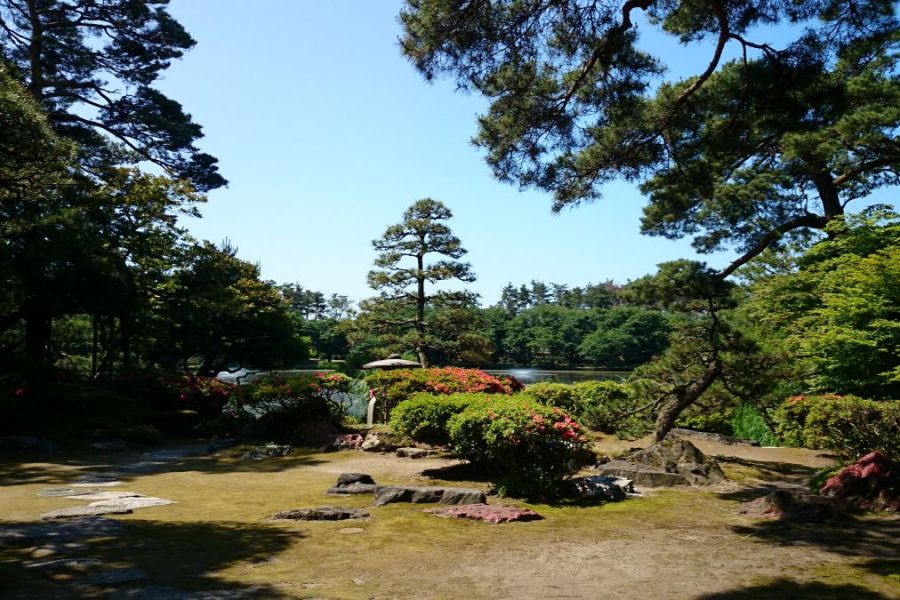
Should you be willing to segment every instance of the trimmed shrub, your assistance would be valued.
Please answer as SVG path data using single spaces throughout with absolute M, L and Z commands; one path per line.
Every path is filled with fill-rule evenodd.
M 575 385 L 552 382 L 537 382 L 526 387 L 523 393 L 536 401 L 549 406 L 556 406 L 568 411 L 575 413 L 580 412 L 581 408 Z
M 830 398 L 839 398 L 839 396 L 831 395 L 797 395 L 789 398 L 774 412 L 773 419 L 776 425 L 776 434 L 786 446 L 801 447 L 805 445 L 804 432 L 807 418 L 812 407 L 817 402 Z
M 579 424 L 560 408 L 546 406 L 523 395 L 511 397 L 489 396 L 484 402 L 474 403 L 449 420 L 449 436 L 458 455 L 484 468 L 494 477 L 498 494 L 529 498 L 552 498 L 558 494 L 564 477 L 577 467 L 577 458 L 589 450 Z
M 459 393 L 510 394 L 521 388 L 521 384 L 513 378 L 498 378 L 479 370 L 453 367 L 426 369 L 400 369 L 373 372 L 366 377 L 366 382 L 377 398 L 376 408 L 381 421 L 388 422 L 392 410 L 401 402 L 420 392 L 444 395 Z
M 437 445 L 450 445 L 448 423 L 451 417 L 462 412 L 471 405 L 484 402 L 492 396 L 486 394 L 466 393 L 446 395 L 436 395 L 419 393 L 397 405 L 391 413 L 390 427 L 395 432 L 419 442 Z
M 844 459 L 855 460 L 873 451 L 879 451 L 891 459 L 900 459 L 900 401 L 878 401 L 868 400 L 849 395 L 841 397 L 832 397 L 813 403 L 806 420 L 804 434 L 805 446 L 816 448 L 825 448 L 836 452 Z
M 573 386 L 577 402 L 579 416 L 584 424 L 594 430 L 609 433 L 617 432 L 626 428 L 627 412 L 635 408 L 630 387 L 623 383 L 608 381 L 587 381 L 578 383 Z

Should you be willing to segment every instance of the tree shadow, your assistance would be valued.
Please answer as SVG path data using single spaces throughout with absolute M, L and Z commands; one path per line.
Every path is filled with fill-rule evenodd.
M 76 523 L 5 523 L 0 526 L 0 595 L 5 598 L 81 598 L 104 597 L 117 593 L 122 597 L 169 597 L 159 593 L 153 595 L 146 590 L 168 589 L 171 596 L 179 590 L 190 594 L 216 591 L 209 597 L 224 598 L 252 597 L 283 598 L 289 597 L 273 586 L 250 586 L 227 580 L 216 573 L 235 564 L 259 565 L 270 561 L 303 535 L 296 531 L 263 524 L 216 522 L 191 523 L 131 520 L 86 519 Z M 143 575 L 143 580 L 113 584 L 100 579 L 102 573 L 126 573 L 126 569 Z M 52 553 L 43 558 L 36 554 L 36 548 Z M 79 564 L 69 559 L 84 559 Z
M 31 484 L 65 485 L 73 483 L 88 475 L 101 475 L 125 482 L 147 475 L 176 472 L 224 473 L 277 473 L 301 466 L 310 466 L 326 462 L 316 456 L 319 452 L 311 450 L 296 450 L 287 456 L 258 459 L 243 459 L 233 454 L 205 454 L 203 449 L 191 448 L 189 453 L 181 455 L 174 451 L 167 454 L 167 448 L 152 450 L 112 452 L 75 452 L 32 458 L 24 456 L 6 457 L 0 463 L 0 487 Z
M 751 586 L 701 596 L 696 600 L 856 600 L 891 600 L 888 596 L 851 584 L 844 584 L 834 585 L 818 582 L 801 583 L 785 579 L 779 579 L 770 583 L 761 585 Z
M 881 576 L 900 574 L 900 518 L 845 515 L 842 519 L 820 523 L 786 523 L 778 521 L 761 521 L 748 526 L 732 526 L 735 533 L 782 546 L 804 546 L 815 547 L 838 555 L 861 559 L 853 566 Z
M 800 464 L 783 462 L 773 462 L 758 460 L 753 460 L 731 456 L 717 456 L 716 459 L 721 463 L 739 465 L 753 470 L 757 478 L 769 481 L 780 481 L 800 485 L 804 485 L 817 473 L 818 469 Z
M 422 475 L 431 479 L 452 482 L 474 482 L 491 483 L 496 479 L 484 469 L 477 465 L 466 461 L 451 465 L 442 467 L 426 469 L 421 472 Z

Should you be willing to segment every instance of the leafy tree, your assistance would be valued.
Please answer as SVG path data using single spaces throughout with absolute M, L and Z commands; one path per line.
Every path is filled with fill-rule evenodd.
M 259 266 L 236 258 L 236 249 L 226 242 L 221 249 L 208 242 L 191 248 L 186 264 L 173 275 L 173 287 L 164 307 L 169 329 L 160 339 L 156 353 L 158 363 L 188 367 L 193 360 L 199 363 L 198 373 L 212 376 L 222 370 L 244 365 L 260 368 L 286 367 L 308 358 L 308 348 L 294 332 L 287 309 L 277 289 L 259 279 Z
M 720 386 L 736 397 L 755 404 L 762 397 L 771 380 L 768 372 L 773 366 L 772 358 L 760 350 L 756 343 L 731 324 L 727 310 L 734 308 L 734 284 L 724 280 L 703 263 L 681 260 L 660 264 L 658 274 L 641 278 L 630 284 L 626 294 L 634 300 L 679 312 L 681 319 L 670 337 L 668 349 L 657 359 L 635 370 L 632 381 L 639 397 L 646 401 L 641 410 L 656 410 L 655 439 L 662 440 L 683 411 Z
M 464 307 L 472 303 L 473 295 L 467 292 L 434 291 L 427 294 L 426 285 L 455 280 L 470 282 L 476 280 L 469 264 L 458 261 L 466 252 L 444 222 L 452 217 L 451 211 L 441 202 L 426 198 L 416 202 L 404 212 L 402 223 L 388 227 L 382 237 L 372 242 L 379 254 L 375 261 L 376 269 L 368 273 L 369 286 L 380 292 L 380 296 L 368 304 L 375 321 L 396 331 L 413 330 L 413 344 L 420 363 L 425 367 L 429 366 L 427 308 L 446 309 Z M 447 258 L 426 264 L 426 256 L 436 254 Z
M 189 180 L 199 191 L 223 186 L 226 182 L 218 173 L 215 158 L 198 150 L 193 144 L 203 133 L 178 103 L 152 87 L 160 72 L 196 43 L 165 9 L 168 0 L 1 0 L 0 5 L 0 51 L 17 68 L 31 95 L 46 112 L 49 121 L 58 133 L 78 142 L 87 171 L 96 173 L 102 165 L 127 161 L 151 160 L 177 178 Z M 118 143 L 118 147 L 109 144 L 110 138 Z
M 720 0 L 651 1 L 501 0 L 494 2 L 447 0 L 409 0 L 401 12 L 403 52 L 425 77 L 453 76 L 460 88 L 480 91 L 491 103 L 480 119 L 475 143 L 487 151 L 487 161 L 499 179 L 553 192 L 555 209 L 600 197 L 604 184 L 619 177 L 638 182 L 649 199 L 641 224 L 644 233 L 675 238 L 692 235 L 695 247 L 704 253 L 735 246 L 742 254 L 719 274 L 726 275 L 788 234 L 821 229 L 844 213 L 846 205 L 885 185 L 897 185 L 900 172 L 900 148 L 896 136 L 900 119 L 900 80 L 896 78 L 898 31 L 895 3 L 884 0 L 845 1 L 835 0 L 724 2 Z M 640 14 L 646 14 L 647 25 L 686 44 L 708 44 L 710 58 L 688 78 L 663 80 L 663 59 L 640 47 L 637 25 Z M 769 28 L 791 31 L 794 38 L 779 47 L 761 42 Z M 738 49 L 738 59 L 724 61 L 726 45 Z
M 798 269 L 758 279 L 743 310 L 749 320 L 798 358 L 806 391 L 853 394 L 882 399 L 898 398 L 900 390 L 900 285 L 900 215 L 882 207 L 875 207 L 858 215 L 835 220 L 826 228 L 831 237 L 816 244 L 797 259 Z
M 667 315 L 659 311 L 653 311 L 633 306 L 621 306 L 603 312 L 597 320 L 596 329 L 584 337 L 578 347 L 578 353 L 587 363 L 614 368 L 633 367 L 647 362 L 664 351 L 668 344 L 668 336 L 671 328 Z

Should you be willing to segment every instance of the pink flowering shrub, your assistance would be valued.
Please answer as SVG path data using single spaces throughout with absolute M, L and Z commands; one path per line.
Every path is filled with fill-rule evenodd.
M 233 402 L 229 408 L 233 413 L 246 412 L 258 417 L 268 414 L 280 414 L 294 420 L 296 425 L 305 420 L 326 420 L 342 417 L 344 410 L 343 399 L 353 380 L 345 374 L 319 372 L 288 377 L 271 376 L 237 387 Z
M 396 405 L 420 392 L 435 394 L 475 393 L 496 394 L 511 394 L 522 389 L 523 385 L 512 377 L 498 378 L 476 369 L 467 369 L 455 367 L 425 369 L 401 369 L 374 372 L 366 377 L 366 381 L 378 400 L 376 405 L 381 420 L 385 422 L 389 420 L 391 412 Z
M 113 388 L 118 392 L 140 400 L 153 411 L 160 412 L 193 410 L 203 417 L 214 417 L 220 414 L 222 409 L 232 396 L 236 386 L 215 378 L 188 374 L 151 372 L 136 372 L 121 373 L 113 382 Z
M 494 476 L 498 492 L 505 495 L 530 498 L 552 498 L 559 493 L 562 481 L 589 449 L 580 424 L 561 408 L 543 405 L 523 395 L 510 397 L 486 396 L 483 402 L 473 403 L 460 413 L 450 418 L 448 425 L 451 442 L 458 455 L 483 467 Z

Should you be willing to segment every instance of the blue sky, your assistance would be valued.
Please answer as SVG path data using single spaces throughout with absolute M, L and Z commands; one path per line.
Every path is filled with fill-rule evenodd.
M 659 262 L 694 255 L 687 240 L 671 241 L 639 235 L 639 221 L 643 199 L 632 184 L 616 183 L 607 187 L 604 200 L 552 215 L 550 196 L 494 181 L 479 149 L 468 142 L 476 131 L 476 116 L 486 105 L 482 98 L 455 92 L 451 82 L 426 83 L 398 52 L 400 1 L 172 0 L 170 11 L 198 42 L 196 47 L 164 73 L 158 87 L 185 106 L 206 133 L 199 146 L 218 157 L 229 187 L 213 191 L 202 211 L 205 218 L 186 223 L 195 236 L 217 242 L 228 238 L 238 247 L 241 258 L 261 263 L 263 277 L 358 299 L 373 295 L 365 280 L 375 255 L 370 243 L 414 201 L 427 196 L 445 202 L 455 214 L 450 226 L 462 241 L 479 280 L 469 288 L 481 294 L 483 304 L 494 304 L 506 282 L 525 283 L 532 279 L 576 285 L 610 279 L 623 282 L 653 271 Z M 686 50 L 655 36 L 651 46 L 669 59 L 672 73 L 705 64 L 709 46 Z M 714 267 L 728 263 L 728 254 L 703 257 Z

